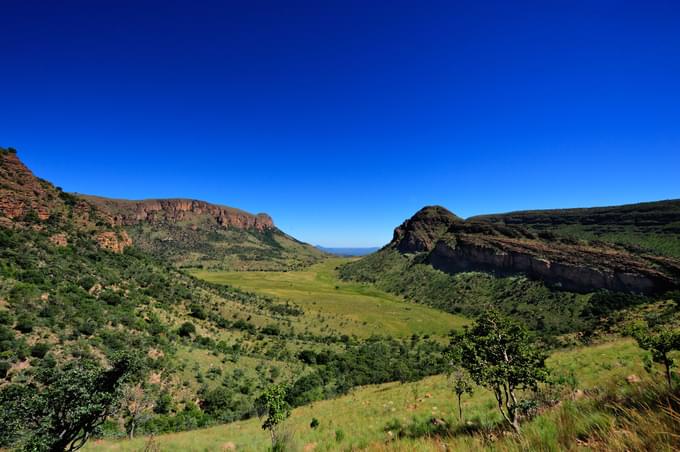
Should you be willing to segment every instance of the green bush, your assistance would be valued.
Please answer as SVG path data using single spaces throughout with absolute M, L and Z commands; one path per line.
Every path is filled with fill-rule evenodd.
M 5 379 L 8 373 L 12 366 L 10 365 L 12 364 L 7 361 L 0 361 L 0 379 Z
M 50 349 L 49 345 L 45 343 L 36 343 L 38 344 L 33 345 L 30 350 L 30 355 L 33 357 L 41 359 L 44 358 L 47 353 Z
M 194 334 L 196 333 L 196 329 L 192 322 L 184 322 L 180 327 L 178 331 L 179 336 L 182 337 L 189 337 Z

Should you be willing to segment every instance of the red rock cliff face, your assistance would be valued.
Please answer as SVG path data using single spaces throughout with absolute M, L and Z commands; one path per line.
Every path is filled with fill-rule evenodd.
M 274 228 L 272 218 L 265 214 L 259 214 L 255 215 L 232 208 L 208 203 L 203 201 L 183 199 L 166 199 L 135 201 L 119 200 L 85 196 L 84 198 L 97 205 L 111 214 L 116 224 L 127 226 L 145 222 L 152 223 L 178 223 L 187 222 L 196 225 L 206 221 L 210 222 L 224 228 L 231 227 L 242 229 L 253 229 L 262 230 Z
M 53 204 L 54 193 L 51 193 L 52 187 L 48 184 L 36 178 L 33 174 L 19 159 L 15 153 L 0 152 L 0 223 L 9 227 L 14 221 L 22 218 L 31 211 L 35 213 L 39 219 L 44 220 L 48 218 Z

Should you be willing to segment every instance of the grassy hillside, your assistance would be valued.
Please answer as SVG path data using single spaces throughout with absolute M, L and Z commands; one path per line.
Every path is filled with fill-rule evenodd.
M 472 317 L 489 307 L 495 307 L 514 317 L 521 319 L 533 329 L 549 335 L 556 335 L 588 327 L 587 312 L 592 296 L 551 290 L 539 281 L 533 281 L 521 276 L 498 278 L 489 274 L 471 272 L 452 275 L 437 270 L 420 260 L 418 256 L 404 255 L 391 248 L 386 248 L 378 252 L 341 266 L 339 272 L 343 279 L 371 284 L 380 289 L 402 296 L 407 299 L 445 311 Z
M 334 258 L 315 265 L 303 271 L 254 273 L 194 271 L 195 276 L 214 283 L 225 283 L 255 293 L 260 293 L 290 301 L 303 308 L 311 318 L 322 316 L 328 319 L 327 324 L 330 328 L 363 337 L 367 337 L 376 333 L 400 337 L 409 337 L 414 334 L 445 337 L 452 328 L 460 328 L 466 321 L 463 317 L 451 314 L 422 305 L 404 302 L 401 298 L 367 284 L 339 281 L 336 268 L 353 260 Z
M 443 371 L 442 341 L 448 330 L 460 326 L 463 319 L 419 306 L 415 307 L 377 290 L 338 283 L 332 262 L 311 272 L 273 274 L 305 281 L 319 277 L 317 285 L 302 283 L 305 297 L 278 297 L 200 280 L 134 245 L 107 213 L 34 177 L 11 152 L 2 153 L 0 196 L 0 386 L 0 413 L 8 412 L 4 404 L 17 388 L 41 388 L 36 377 L 48 369 L 58 369 L 73 363 L 93 363 L 105 367 L 118 352 L 134 353 L 143 363 L 147 376 L 136 383 L 148 409 L 137 428 L 138 433 L 186 430 L 254 416 L 254 400 L 272 383 L 284 381 L 292 383 L 291 402 L 298 405 L 338 396 L 358 386 L 397 380 L 410 381 Z M 126 407 L 104 425 L 104 435 L 122 435 L 125 431 Z M 5 432 L 0 414 L 0 446 L 10 446 L 15 438 Z M 243 273 L 251 283 L 268 273 Z M 379 319 L 379 311 L 395 313 L 395 319 Z M 329 312 L 311 300 L 328 303 Z M 367 321 L 361 317 L 361 309 L 370 314 Z
M 284 427 L 291 433 L 290 450 L 317 450 L 321 451 L 342 450 L 441 450 L 444 443 L 452 450 L 478 450 L 492 447 L 497 450 L 525 450 L 537 447 L 543 450 L 562 450 L 593 446 L 597 449 L 609 449 L 603 441 L 620 442 L 640 440 L 632 428 L 625 435 L 620 430 L 627 420 L 616 411 L 616 400 L 623 400 L 624 395 L 641 396 L 641 390 L 650 377 L 642 367 L 644 353 L 628 340 L 620 340 L 590 347 L 583 347 L 555 353 L 547 360 L 557 382 L 545 395 L 561 393 L 567 400 L 560 406 L 544 412 L 526 425 L 522 439 L 499 439 L 495 427 L 500 420 L 492 394 L 478 388 L 473 396 L 464 399 L 465 424 L 458 421 L 451 383 L 443 376 L 430 377 L 419 382 L 403 384 L 395 383 L 360 388 L 343 397 L 296 409 Z M 267 449 L 269 439 L 257 420 L 249 420 L 189 433 L 157 436 L 151 442 L 164 451 L 230 450 L 258 451 Z M 150 443 L 149 438 L 140 438 L 134 441 L 101 441 L 90 444 L 86 451 L 139 451 Z M 645 379 L 643 383 L 628 383 L 625 378 L 635 375 Z M 674 440 L 668 436 L 653 444 L 665 443 L 668 451 Z M 319 427 L 313 430 L 309 424 L 313 418 L 319 419 Z M 431 422 L 436 419 L 439 427 Z M 678 434 L 678 424 L 674 428 Z
M 235 208 L 189 199 L 153 199 L 136 201 L 105 198 L 86 195 L 77 195 L 113 217 L 117 224 L 124 227 L 138 247 L 154 256 L 180 267 L 220 270 L 291 270 L 303 268 L 327 257 L 324 252 L 308 244 L 299 241 L 275 227 L 271 218 L 265 214 L 251 214 Z
M 289 236 L 276 228 L 264 230 L 228 228 L 193 229 L 191 224 L 141 224 L 125 227 L 136 244 L 158 258 L 166 260 L 182 268 L 194 268 L 214 270 L 253 271 L 275 271 L 300 269 L 322 260 L 325 256 L 323 252 L 312 246 L 301 242 Z

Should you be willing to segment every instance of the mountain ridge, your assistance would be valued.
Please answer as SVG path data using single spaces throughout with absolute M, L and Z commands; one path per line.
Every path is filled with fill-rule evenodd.
M 388 245 L 402 253 L 427 252 L 427 260 L 434 268 L 451 273 L 470 271 L 487 271 L 501 275 L 522 274 L 542 280 L 551 285 L 578 292 L 586 292 L 603 289 L 625 292 L 649 293 L 668 290 L 678 287 L 680 278 L 680 261 L 643 252 L 633 252 L 630 248 L 602 242 L 581 243 L 534 232 L 521 226 L 475 218 L 463 220 L 441 206 L 428 206 L 419 211 L 395 230 L 393 241 Z

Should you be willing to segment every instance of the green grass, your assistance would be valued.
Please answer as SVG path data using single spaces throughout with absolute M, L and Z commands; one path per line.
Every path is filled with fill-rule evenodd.
M 427 422 L 430 417 L 446 419 L 453 424 L 458 424 L 451 385 L 444 376 L 434 376 L 415 383 L 404 384 L 394 383 L 358 388 L 346 396 L 295 409 L 285 424 L 285 430 L 293 433 L 293 450 L 304 450 L 305 445 L 316 444 L 316 451 L 364 449 L 375 450 L 438 450 L 433 439 L 423 438 L 405 439 L 385 445 L 390 436 L 384 429 L 387 424 L 396 422 L 406 425 L 417 419 Z M 624 378 L 633 373 L 644 378 L 649 378 L 642 368 L 642 351 L 630 340 L 618 340 L 609 343 L 557 352 L 547 360 L 554 375 L 574 375 L 576 388 L 587 391 L 609 384 L 619 388 L 630 387 Z M 269 440 L 267 434 L 260 429 L 260 420 L 252 419 L 197 431 L 158 436 L 153 440 L 164 451 L 213 451 L 226 450 L 227 445 L 234 444 L 238 450 L 253 451 L 266 450 Z M 466 419 L 490 428 L 500 420 L 492 395 L 487 391 L 478 388 L 472 397 L 464 399 Z M 548 450 L 561 450 L 548 447 L 560 433 L 555 428 L 554 417 L 563 414 L 548 412 L 548 417 L 540 416 L 526 426 L 527 439 L 535 437 L 544 440 Z M 90 451 L 142 451 L 150 439 L 139 438 L 132 441 L 99 441 L 90 443 L 86 449 Z M 446 439 L 451 442 L 452 450 L 479 450 L 479 439 L 463 436 Z M 574 428 L 587 429 L 607 419 L 595 412 L 581 417 Z M 320 427 L 314 430 L 309 427 L 312 417 L 320 420 Z M 335 438 L 337 429 L 344 433 L 344 439 L 338 443 Z
M 464 317 L 447 313 L 422 305 L 406 302 L 400 297 L 387 293 L 367 284 L 340 281 L 335 268 L 351 260 L 334 258 L 312 266 L 303 271 L 283 272 L 229 272 L 197 271 L 191 272 L 195 276 L 214 283 L 228 284 L 245 290 L 277 297 L 294 302 L 304 309 L 307 317 L 324 316 L 333 329 L 349 335 L 355 334 L 361 338 L 376 334 L 402 337 L 414 334 L 438 336 L 446 336 L 450 330 L 462 327 L 467 322 Z

